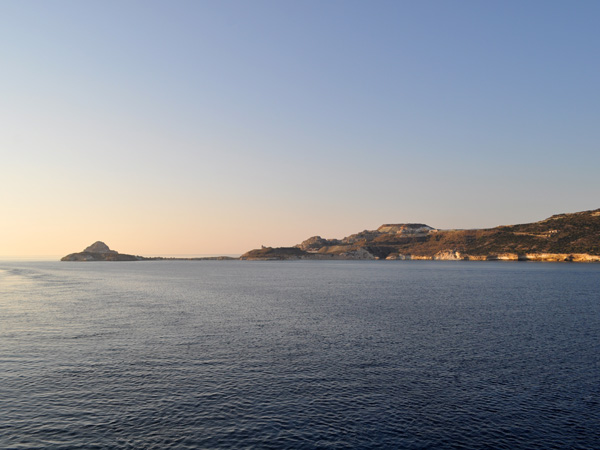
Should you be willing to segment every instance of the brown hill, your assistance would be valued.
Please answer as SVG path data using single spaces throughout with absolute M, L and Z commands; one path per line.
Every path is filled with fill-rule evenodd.
M 292 248 L 282 248 L 254 250 L 242 255 L 241 259 L 420 259 L 465 259 L 482 260 L 489 259 L 526 260 L 585 261 L 600 261 L 600 209 L 569 214 L 559 214 L 538 222 L 485 229 L 461 230 L 438 230 L 423 224 L 384 224 L 376 230 L 368 230 L 340 239 L 324 239 L 319 236 L 312 237 Z

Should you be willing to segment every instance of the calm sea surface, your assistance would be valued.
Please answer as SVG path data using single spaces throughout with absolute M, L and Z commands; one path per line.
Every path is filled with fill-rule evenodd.
M 484 262 L 359 262 L 344 261 L 254 262 L 225 261 L 171 262 L 98 263 L 0 262 L 0 449 L 58 449 L 137 448 L 143 449 L 252 448 L 528 449 L 600 449 L 600 265 Z

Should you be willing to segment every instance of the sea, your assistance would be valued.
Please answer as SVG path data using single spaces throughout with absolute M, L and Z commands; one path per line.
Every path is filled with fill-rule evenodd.
M 10 261 L 0 263 L 0 449 L 592 449 L 600 449 L 600 264 L 513 262 L 421 261 L 172 261 L 76 263 Z

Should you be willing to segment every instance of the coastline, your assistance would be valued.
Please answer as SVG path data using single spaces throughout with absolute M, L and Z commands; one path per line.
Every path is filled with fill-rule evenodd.
M 264 257 L 241 257 L 236 259 L 247 261 L 274 261 L 297 260 L 315 260 L 334 261 L 349 260 L 354 261 L 358 260 L 363 261 L 467 261 L 476 261 L 480 262 L 491 261 L 524 262 L 561 262 L 584 263 L 596 263 L 600 262 L 600 255 L 580 254 L 563 254 L 541 253 L 485 255 L 463 255 L 457 252 L 453 252 L 446 254 L 437 254 L 432 256 L 418 255 L 400 255 L 390 256 L 386 258 L 379 258 L 374 256 L 368 257 L 361 255 L 361 257 L 355 257 L 352 255 L 342 255 L 310 253 L 306 255 L 292 256 L 283 255 Z

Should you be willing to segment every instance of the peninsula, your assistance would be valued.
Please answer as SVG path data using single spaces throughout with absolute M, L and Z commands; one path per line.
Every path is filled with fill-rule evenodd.
M 328 260 L 336 259 L 363 260 L 381 259 L 392 260 L 488 260 L 600 262 L 600 209 L 571 214 L 559 214 L 538 222 L 526 224 L 503 226 L 487 229 L 455 230 L 441 230 L 419 223 L 385 224 L 374 230 L 366 230 L 341 239 L 325 239 L 319 236 L 312 237 L 293 247 L 274 248 L 266 247 L 249 251 L 240 257 L 244 260 L 284 260 L 295 259 Z

